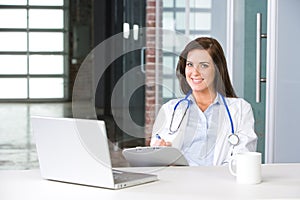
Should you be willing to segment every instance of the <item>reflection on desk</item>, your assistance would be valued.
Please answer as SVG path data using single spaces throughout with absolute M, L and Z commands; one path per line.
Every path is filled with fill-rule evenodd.
M 0 200 L 13 200 L 28 199 L 32 200 L 39 199 L 56 199 L 103 199 L 107 200 L 112 199 L 130 200 L 135 199 L 170 199 L 174 200 L 179 199 L 209 199 L 207 198 L 219 199 L 300 199 L 300 163 L 298 164 L 270 164 L 262 166 L 262 172 L 263 182 L 256 185 L 242 185 L 236 184 L 235 179 L 229 172 L 227 166 L 219 167 L 180 167 L 148 168 L 125 168 L 129 171 L 135 171 L 158 174 L 159 181 L 132 187 L 115 191 L 113 190 L 99 188 L 59 182 L 43 180 L 40 175 L 39 170 L 26 170 L 0 171 Z

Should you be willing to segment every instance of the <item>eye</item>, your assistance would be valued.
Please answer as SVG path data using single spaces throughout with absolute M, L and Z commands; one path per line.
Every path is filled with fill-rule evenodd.
M 205 68 L 204 69 L 209 67 L 209 65 L 207 64 L 201 64 L 201 68 Z
M 193 67 L 193 64 L 189 62 L 187 62 L 186 65 L 188 67 Z

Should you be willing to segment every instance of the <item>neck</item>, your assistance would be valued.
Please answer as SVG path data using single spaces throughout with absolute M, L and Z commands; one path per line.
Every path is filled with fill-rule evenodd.
M 216 97 L 217 93 L 214 91 L 208 91 L 208 90 L 205 92 L 197 92 L 193 91 L 193 95 L 198 106 L 202 111 L 205 111 L 212 103 Z

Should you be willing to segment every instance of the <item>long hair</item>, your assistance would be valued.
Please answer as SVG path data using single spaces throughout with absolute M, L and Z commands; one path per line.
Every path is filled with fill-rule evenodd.
M 194 40 L 187 44 L 184 50 L 180 53 L 178 64 L 177 62 L 176 74 L 179 80 L 181 89 L 184 94 L 185 94 L 191 89 L 189 85 L 186 80 L 185 72 L 187 55 L 191 50 L 196 49 L 201 49 L 207 51 L 211 57 L 214 63 L 216 71 L 214 80 L 214 84 L 215 90 L 225 97 L 237 97 L 231 83 L 230 78 L 228 72 L 226 59 L 222 47 L 216 39 L 207 37 L 201 37 Z

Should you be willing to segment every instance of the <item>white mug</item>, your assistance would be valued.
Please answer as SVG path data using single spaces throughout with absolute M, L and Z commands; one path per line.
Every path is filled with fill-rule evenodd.
M 256 184 L 261 182 L 261 153 L 257 152 L 247 152 L 243 153 L 238 154 L 229 161 L 229 170 L 232 175 L 236 176 L 236 179 L 237 183 L 244 184 Z M 233 170 L 234 160 L 235 162 L 235 171 Z

